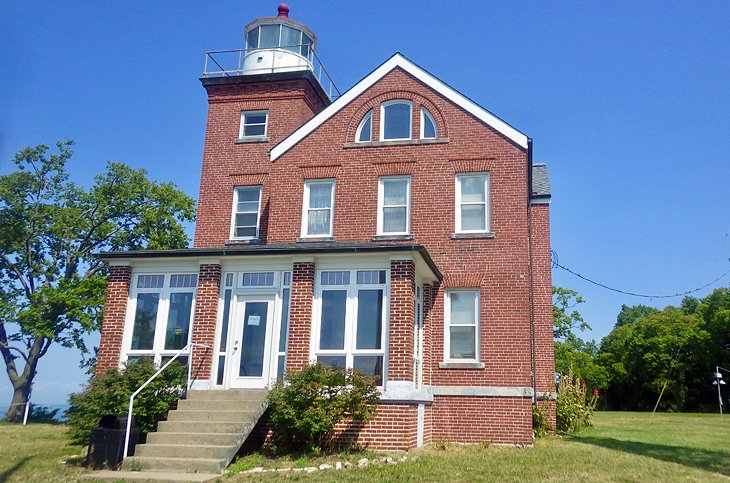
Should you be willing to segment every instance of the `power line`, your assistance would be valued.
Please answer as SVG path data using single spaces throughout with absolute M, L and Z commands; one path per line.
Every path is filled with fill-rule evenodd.
M 619 289 L 600 283 L 582 275 L 560 264 L 558 260 L 558 255 L 556 251 L 552 250 L 551 253 L 551 262 L 553 268 L 559 268 L 585 281 L 608 290 L 627 295 L 652 299 L 655 298 L 670 298 L 689 295 L 704 289 L 714 284 L 730 274 L 730 270 L 726 271 L 726 272 L 710 282 L 700 287 L 694 289 L 679 293 L 663 295 L 658 295 L 642 294 Z

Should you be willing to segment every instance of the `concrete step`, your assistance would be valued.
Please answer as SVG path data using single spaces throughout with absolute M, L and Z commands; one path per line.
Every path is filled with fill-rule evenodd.
M 230 400 L 188 399 L 186 400 L 180 400 L 177 405 L 178 410 L 219 410 L 228 411 L 232 410 L 245 411 L 259 411 L 265 403 L 263 401 L 255 400 L 240 400 L 234 399 Z
M 237 411 L 201 410 L 177 410 L 168 412 L 168 421 L 200 421 L 223 422 L 248 422 L 257 420 L 261 411 Z
M 105 481 L 107 480 L 117 482 L 121 481 L 126 482 L 134 482 L 139 483 L 143 482 L 166 483 L 189 482 L 212 482 L 223 478 L 221 474 L 207 473 L 187 473 L 156 471 L 148 471 L 144 472 L 136 471 L 123 471 L 101 470 L 79 476 L 79 479 L 84 480 Z
M 228 459 L 218 459 L 166 457 L 155 457 L 133 456 L 125 459 L 122 465 L 122 469 L 126 471 L 169 471 L 183 473 L 189 473 L 193 472 L 202 473 L 222 473 L 225 469 L 228 463 Z
M 173 432 L 196 433 L 223 433 L 246 432 L 250 431 L 254 425 L 253 423 L 239 422 L 225 422 L 203 421 L 160 421 L 158 424 L 158 432 Z
M 195 433 L 173 432 L 157 432 L 147 434 L 146 444 L 167 444 L 190 445 L 236 445 L 240 446 L 245 439 L 245 435 L 237 432 L 231 433 Z
M 265 390 L 209 390 L 205 391 L 201 390 L 192 390 L 188 391 L 186 399 L 191 400 L 256 400 L 261 401 L 265 400 L 269 392 Z
M 157 444 L 146 444 L 136 447 L 135 456 L 146 457 L 170 457 L 200 459 L 227 459 L 233 456 L 238 449 L 238 447 L 231 445 L 201 445 Z

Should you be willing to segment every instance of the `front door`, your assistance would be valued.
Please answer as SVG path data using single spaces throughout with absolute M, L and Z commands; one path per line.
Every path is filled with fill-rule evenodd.
M 271 346 L 274 306 L 274 295 L 264 295 L 262 296 L 239 296 L 236 305 L 236 313 L 230 347 L 230 356 L 229 381 L 228 388 L 264 388 L 269 382 L 269 375 L 271 364 Z

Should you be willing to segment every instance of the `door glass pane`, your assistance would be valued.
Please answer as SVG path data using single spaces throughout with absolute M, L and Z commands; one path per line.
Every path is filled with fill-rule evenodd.
M 284 375 L 285 367 L 286 360 L 284 355 L 283 355 L 278 356 L 277 374 L 277 378 L 278 380 L 282 380 Z
M 165 340 L 165 350 L 177 350 L 181 349 L 187 345 L 189 329 L 189 325 L 193 299 L 193 293 L 172 293 L 170 296 L 170 303 Z
M 323 350 L 333 349 L 340 350 L 344 350 L 345 322 L 345 318 L 347 295 L 347 290 L 327 290 L 322 292 L 322 307 L 319 348 Z
M 383 365 L 383 356 L 354 356 L 353 369 L 362 372 L 368 376 L 378 376 L 378 385 L 382 385 Z
M 289 309 L 290 289 L 286 288 L 282 292 L 282 310 L 280 328 L 279 340 L 279 344 L 278 351 L 283 354 L 286 350 L 288 330 L 289 313 Z
M 261 33 L 260 31 L 259 46 L 261 48 L 267 48 L 278 47 L 279 43 L 279 29 L 280 25 L 263 25 L 260 27 Z
M 485 202 L 485 176 L 465 176 L 460 178 L 461 190 L 461 196 L 462 202 Z
M 137 295 L 137 302 L 131 347 L 132 350 L 137 350 L 152 349 L 153 347 L 157 314 L 160 295 L 157 293 L 141 293 Z
M 485 205 L 482 204 L 478 205 L 462 205 L 461 210 L 461 230 L 485 230 L 486 226 Z
M 450 329 L 450 359 L 476 359 L 475 346 L 475 332 L 476 328 L 473 326 L 452 326 Z
M 324 364 L 336 369 L 346 369 L 346 356 L 317 356 L 317 362 Z
M 383 290 L 358 290 L 358 309 L 356 349 L 381 349 L 383 310 Z
M 223 383 L 224 374 L 225 366 L 225 362 L 226 358 L 225 355 L 220 355 L 218 358 L 218 363 L 216 380 L 216 384 L 218 385 L 222 385 Z
M 411 127 L 410 123 L 411 117 L 411 104 L 400 103 L 398 104 L 392 104 L 384 107 L 384 126 L 383 135 L 384 139 L 409 139 L 411 136 Z
M 268 302 L 246 302 L 245 306 L 241 347 L 241 354 L 239 372 L 239 376 L 244 377 L 261 377 L 263 373 L 264 358 L 268 308 Z
M 475 324 L 476 318 L 475 308 L 476 294 L 475 292 L 450 292 L 450 304 L 451 308 L 450 315 L 450 321 L 451 325 L 471 325 Z
M 383 232 L 388 233 L 399 232 L 406 232 L 406 207 L 388 208 L 387 207 L 383 209 Z

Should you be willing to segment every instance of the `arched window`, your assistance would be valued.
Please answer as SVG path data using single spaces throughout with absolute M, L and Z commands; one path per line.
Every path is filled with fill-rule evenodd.
M 396 140 L 411 139 L 412 113 L 412 105 L 410 101 L 400 99 L 384 102 L 381 106 L 380 135 L 380 140 Z
M 360 123 L 356 132 L 355 141 L 358 142 L 368 142 L 372 140 L 372 109 L 364 116 Z
M 436 139 L 438 135 L 436 124 L 432 116 L 429 111 L 425 108 L 421 106 L 420 133 L 420 139 Z

